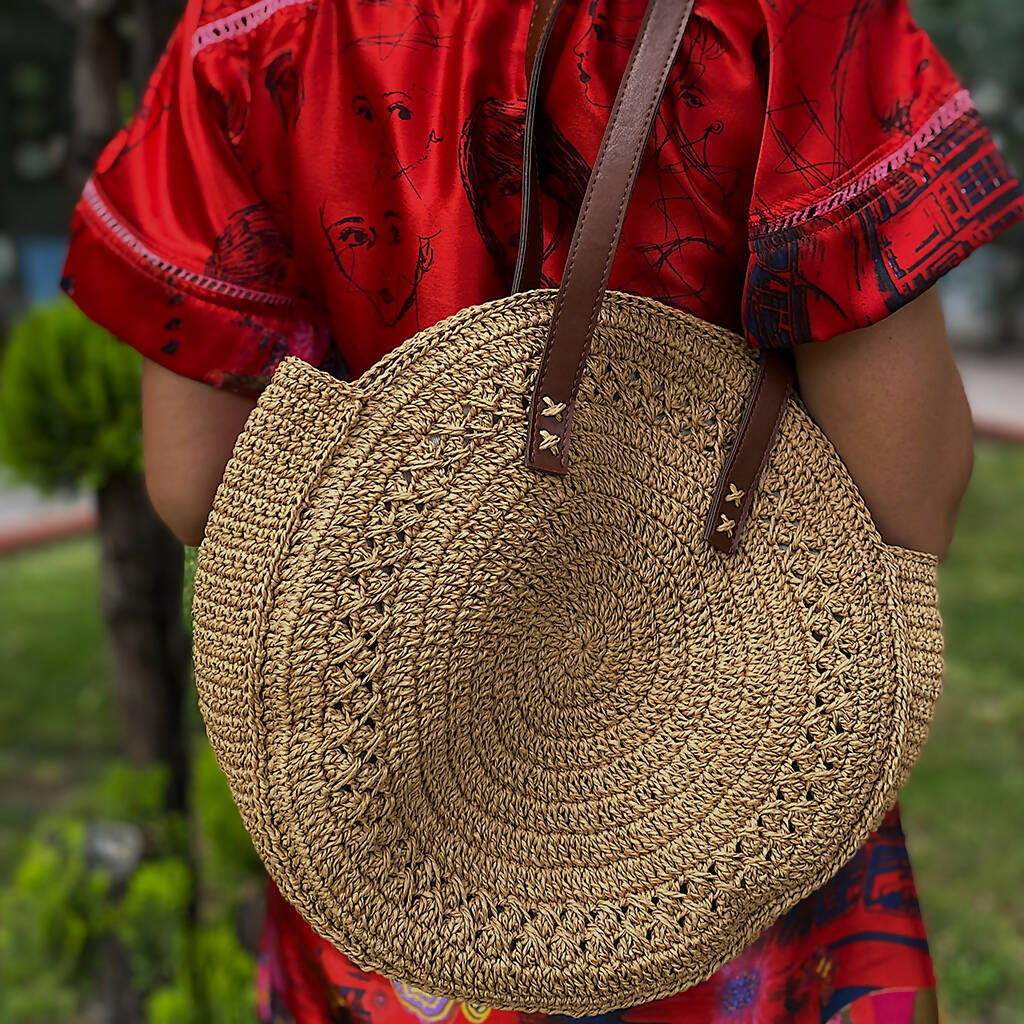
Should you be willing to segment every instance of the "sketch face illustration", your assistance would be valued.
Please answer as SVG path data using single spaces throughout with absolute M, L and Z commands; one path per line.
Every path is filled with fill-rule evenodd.
M 383 325 L 394 326 L 413 304 L 421 279 L 434 261 L 429 238 L 421 237 L 408 230 L 401 214 L 388 208 L 377 213 L 344 215 L 331 221 L 325 205 L 320 210 L 321 225 L 337 268 L 355 291 L 360 292 L 374 305 Z
M 525 107 L 521 101 L 513 103 L 488 98 L 478 102 L 466 120 L 460 133 L 459 164 L 463 186 L 473 211 L 478 230 L 493 260 L 500 279 L 508 287 L 511 283 L 520 243 L 522 153 Z M 580 155 L 542 111 L 538 123 L 538 135 L 542 142 L 540 172 L 546 224 L 555 224 L 554 237 L 548 241 L 547 252 L 552 250 L 568 227 L 574 223 L 585 190 L 589 169 Z
M 408 90 L 398 89 L 375 94 L 359 93 L 352 97 L 351 110 L 355 123 L 352 129 L 363 134 L 376 133 L 380 141 L 380 150 L 375 165 L 376 175 L 387 182 L 402 180 L 417 198 L 422 198 L 417 183 L 419 172 L 429 159 L 434 147 L 445 138 L 445 116 L 432 106 L 423 90 L 412 85 Z
M 352 131 L 378 139 L 378 156 L 363 178 L 349 182 L 344 202 L 336 199 L 320 208 L 321 226 L 336 267 L 354 290 L 364 295 L 373 305 L 385 326 L 394 326 L 415 303 L 419 283 L 434 261 L 431 240 L 407 222 L 406 212 L 423 199 L 415 182 L 444 133 L 443 115 L 433 113 L 433 105 L 422 102 L 425 95 L 414 87 L 381 92 L 361 91 L 350 97 Z
M 709 64 L 725 51 L 711 28 L 702 23 L 696 23 L 694 32 L 687 37 L 681 59 L 674 65 L 665 91 L 670 111 L 679 111 L 679 116 L 659 116 L 654 129 L 654 142 L 659 154 L 659 171 L 676 176 L 683 191 L 705 206 L 720 210 L 730 204 L 735 196 L 740 174 L 739 168 L 714 162 L 714 139 L 724 131 L 723 121 L 704 112 L 709 103 L 704 83 Z
M 525 109 L 523 103 L 511 104 L 490 99 L 479 102 L 464 124 L 460 136 L 460 169 L 465 190 L 470 201 L 478 228 L 503 282 L 511 280 L 520 242 L 522 150 Z
M 586 99 L 595 106 L 610 108 L 613 104 L 620 77 L 642 20 L 645 4 L 640 0 L 626 0 L 619 4 L 614 26 L 608 19 L 608 0 L 590 0 L 588 7 L 589 22 L 585 31 L 573 44 L 578 76 L 583 86 Z M 608 47 L 619 47 L 619 54 L 609 54 Z

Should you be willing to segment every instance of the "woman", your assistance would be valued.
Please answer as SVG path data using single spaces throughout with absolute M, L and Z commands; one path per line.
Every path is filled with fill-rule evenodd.
M 64 286 L 85 311 L 141 352 L 147 482 L 156 510 L 186 544 L 199 544 L 217 483 L 255 398 L 284 354 L 293 353 L 341 377 L 354 378 L 407 337 L 465 306 L 506 294 L 516 258 L 528 0 L 264 0 L 255 4 L 191 0 L 133 123 L 105 151 L 76 211 Z M 945 555 L 973 464 L 970 416 L 933 285 L 942 274 L 1024 214 L 1024 195 L 952 72 L 897 0 L 699 0 L 648 144 L 609 286 L 652 296 L 744 334 L 752 346 L 791 346 L 803 401 L 846 462 L 886 542 Z M 848 865 L 704 983 L 664 999 L 604 1016 L 633 1022 L 861 1022 L 916 1024 L 938 1020 L 935 978 L 896 807 Z M 540 125 L 547 283 L 560 280 L 569 232 L 644 5 L 643 0 L 568 0 L 548 49 L 552 68 Z M 263 1021 L 418 1021 L 541 1018 L 439 999 L 361 969 L 315 935 L 270 885 L 260 967 L 260 1011 Z

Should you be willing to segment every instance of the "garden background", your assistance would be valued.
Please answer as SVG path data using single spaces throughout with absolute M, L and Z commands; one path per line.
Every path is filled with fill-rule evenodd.
M 203 733 L 189 674 L 188 613 L 194 551 L 180 548 L 153 517 L 141 488 L 136 356 L 56 298 L 70 208 L 99 149 L 131 112 L 180 7 L 171 0 L 0 0 L 0 643 L 0 1024 L 214 1024 L 255 1021 L 254 956 L 261 918 L 262 874 Z M 947 318 L 979 429 L 974 473 L 952 548 L 939 570 L 947 665 L 945 688 L 927 747 L 900 802 L 945 1011 L 956 1024 L 1019 1024 L 1024 1015 L 1024 515 L 1024 232 L 1019 226 L 975 255 L 941 282 Z M 1024 7 L 1019 0 L 911 0 L 912 9 L 963 78 L 1019 174 L 1024 168 Z

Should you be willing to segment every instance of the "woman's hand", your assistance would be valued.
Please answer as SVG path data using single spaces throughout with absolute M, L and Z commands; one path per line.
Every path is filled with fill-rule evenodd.
M 973 424 L 963 385 L 949 345 L 938 294 L 933 288 L 875 325 L 818 343 L 796 345 L 794 352 L 799 391 L 810 414 L 832 442 L 857 485 L 885 542 L 945 556 L 953 535 L 959 506 L 973 469 Z
M 151 502 L 158 515 L 184 544 L 195 546 L 200 543 L 217 488 L 238 436 L 256 399 L 228 392 L 179 375 L 148 359 L 142 359 L 142 417 L 146 483 Z

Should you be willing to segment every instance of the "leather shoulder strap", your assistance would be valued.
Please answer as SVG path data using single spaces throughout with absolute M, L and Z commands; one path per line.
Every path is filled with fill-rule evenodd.
M 535 140 L 537 112 L 540 104 L 540 94 L 544 69 L 544 55 L 563 0 L 535 0 L 530 20 L 526 47 L 527 102 L 524 129 L 524 146 L 521 196 L 522 210 L 519 247 L 514 277 L 511 290 L 512 294 L 540 287 L 543 256 L 543 238 L 537 150 Z
M 579 382 L 585 364 L 612 263 L 641 160 L 669 74 L 693 8 L 694 0 L 650 0 L 619 88 L 590 178 L 570 247 L 563 278 L 558 292 L 533 397 L 526 457 L 528 466 L 561 474 L 568 473 L 569 440 Z
M 695 0 L 650 0 L 620 86 L 589 182 L 556 301 L 532 399 L 525 454 L 527 466 L 561 475 L 568 472 L 571 428 L 579 386 L 635 180 L 669 74 L 681 44 Z M 724 554 L 735 554 L 751 507 L 756 486 L 770 453 L 795 375 L 790 352 L 765 349 L 731 450 L 723 467 L 705 523 L 704 539 Z M 530 23 L 535 43 L 528 43 L 529 89 L 524 157 L 523 219 L 515 291 L 530 272 L 537 276 L 524 282 L 528 288 L 539 282 L 541 235 L 533 135 L 544 50 L 561 0 L 538 0 L 533 19 L 547 19 L 543 27 Z

